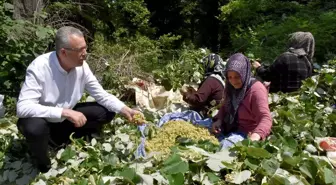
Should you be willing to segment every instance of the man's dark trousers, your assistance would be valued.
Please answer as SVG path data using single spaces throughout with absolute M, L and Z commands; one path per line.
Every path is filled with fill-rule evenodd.
M 29 148 L 32 154 L 36 159 L 38 167 L 41 172 L 47 172 L 50 168 L 51 164 L 50 159 L 48 155 L 48 144 L 51 142 L 57 145 L 60 145 L 69 141 L 69 136 L 74 132 L 74 137 L 81 137 L 95 133 L 100 133 L 102 125 L 108 123 L 114 118 L 115 114 L 114 112 L 109 112 L 106 108 L 95 102 L 88 102 L 86 103 L 79 103 L 72 109 L 84 114 L 87 120 L 86 124 L 82 127 L 78 128 L 74 127 L 74 124 L 68 120 L 64 120 L 63 122 L 59 123 L 52 123 L 43 118 L 34 117 L 32 118 L 20 118 L 17 123 L 18 129 L 25 137 Z

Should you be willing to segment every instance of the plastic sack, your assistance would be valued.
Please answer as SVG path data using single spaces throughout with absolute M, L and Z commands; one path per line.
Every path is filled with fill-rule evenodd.
M 0 95 L 0 118 L 4 116 L 5 113 L 5 109 L 3 105 L 4 95 Z
M 315 140 L 318 145 L 320 149 L 326 151 L 326 155 L 331 164 L 335 167 L 336 167 L 336 137 L 317 137 Z

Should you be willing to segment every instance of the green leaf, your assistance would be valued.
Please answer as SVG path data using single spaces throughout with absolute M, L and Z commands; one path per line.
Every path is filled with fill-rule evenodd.
M 196 143 L 192 140 L 192 139 L 184 137 L 177 137 L 175 142 L 180 144 L 184 146 L 188 145 L 192 145 Z
M 177 174 L 172 174 L 167 176 L 167 178 L 169 182 L 169 184 L 176 185 L 183 185 L 184 183 L 184 175 L 181 173 L 175 173 Z
M 252 170 L 256 170 L 258 167 L 260 163 L 260 161 L 253 158 L 247 158 L 244 160 L 244 164 L 250 168 Z
M 36 35 L 39 39 L 43 39 L 47 37 L 48 35 L 49 34 L 47 29 L 38 29 L 38 31 L 37 29 L 35 33 Z
M 119 159 L 116 154 L 112 153 L 107 155 L 102 156 L 102 160 L 103 160 L 105 164 L 109 164 L 110 165 L 115 166 L 119 163 Z
M 247 150 L 247 155 L 255 158 L 270 158 L 271 156 L 271 154 L 266 150 L 262 148 L 248 147 Z
M 17 172 L 13 171 L 9 171 L 8 176 L 9 183 L 10 182 L 14 182 L 18 176 Z
M 301 156 L 293 156 L 283 155 L 283 161 L 291 166 L 297 166 L 297 165 L 301 160 Z
M 76 152 L 73 150 L 68 146 L 67 148 L 66 146 L 66 148 L 62 154 L 60 159 L 65 162 L 72 158 L 76 155 Z
M 121 171 L 119 175 L 127 179 L 128 180 L 133 182 L 136 183 L 140 182 L 140 180 L 141 178 L 136 174 L 135 169 L 131 168 L 125 167 L 122 172 Z
M 268 159 L 270 160 L 266 160 L 262 161 L 261 166 L 266 175 L 270 176 L 274 175 L 277 170 L 280 166 L 279 162 L 278 162 L 274 159 Z
M 276 174 L 272 176 L 268 182 L 271 185 L 291 185 L 290 181 L 286 178 L 288 177 L 281 176 L 277 174 Z
M 177 154 L 173 154 L 172 156 L 165 161 L 164 166 L 161 170 L 161 172 L 168 175 L 180 173 L 184 173 L 188 171 L 189 170 L 189 166 L 188 163 L 180 159 L 182 158 Z
M 266 150 L 270 153 L 276 153 L 280 150 L 279 149 L 278 147 L 273 145 L 269 143 L 267 145 L 266 143 L 265 150 Z
M 285 141 L 287 146 L 293 149 L 297 149 L 298 145 L 297 141 L 292 137 L 285 137 L 284 140 Z
M 166 166 L 177 162 L 181 161 L 181 159 L 180 155 L 179 155 L 175 153 L 169 157 L 163 164 Z
M 325 82 L 331 85 L 333 81 L 334 80 L 333 75 L 329 74 L 325 74 L 324 78 L 325 76 Z
M 205 151 L 214 152 L 219 151 L 220 147 L 219 145 L 215 144 L 208 140 L 200 140 L 196 145 L 196 146 L 205 150 Z
M 328 118 L 330 121 L 334 121 L 335 123 L 336 119 L 336 114 L 330 114 L 328 117 Z
M 110 143 L 103 143 L 102 145 L 105 151 L 107 152 L 111 152 L 112 148 L 112 147 Z
M 14 10 L 14 6 L 12 4 L 8 3 L 4 3 L 3 6 L 5 9 L 9 11 Z
M 306 160 L 308 161 L 304 161 L 300 168 L 299 168 L 301 172 L 307 176 L 312 179 L 315 179 L 318 170 L 314 162 L 310 160 Z
M 209 155 L 209 159 L 206 162 L 207 166 L 213 171 L 217 172 L 226 167 L 223 163 L 224 162 L 227 164 L 229 164 L 233 162 L 236 158 L 236 155 L 233 153 L 227 150 L 222 150 L 222 151 Z
M 333 171 L 326 167 L 322 170 L 324 171 L 323 176 L 324 176 L 324 180 L 325 184 L 328 184 L 335 183 L 336 177 L 336 176 Z
M 237 164 L 238 163 L 227 163 L 229 162 L 222 161 L 222 163 L 225 167 L 225 169 L 235 170 L 234 169 L 236 168 Z
M 220 177 L 219 177 L 215 174 L 211 172 L 207 172 L 207 175 L 211 183 L 215 183 L 219 181 L 220 179 Z
M 77 185 L 88 185 L 88 181 L 86 179 L 83 179 L 79 180 L 79 182 L 77 182 Z

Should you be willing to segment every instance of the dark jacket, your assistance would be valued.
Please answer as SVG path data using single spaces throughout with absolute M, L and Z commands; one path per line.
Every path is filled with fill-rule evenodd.
M 271 82 L 269 92 L 278 92 L 280 91 L 285 93 L 290 92 L 296 91 L 300 88 L 302 84 L 302 80 L 304 80 L 312 75 L 312 68 L 306 56 L 300 56 L 291 52 L 285 52 L 279 56 L 271 66 L 267 67 L 263 65 L 259 67 L 256 71 L 258 76 L 262 78 L 262 80 Z

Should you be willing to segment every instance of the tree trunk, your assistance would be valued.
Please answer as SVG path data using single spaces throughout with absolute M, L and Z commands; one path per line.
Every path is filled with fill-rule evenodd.
M 13 0 L 14 10 L 14 19 L 34 19 L 35 17 L 35 12 L 38 13 L 41 11 L 44 5 L 44 4 L 43 0 Z

